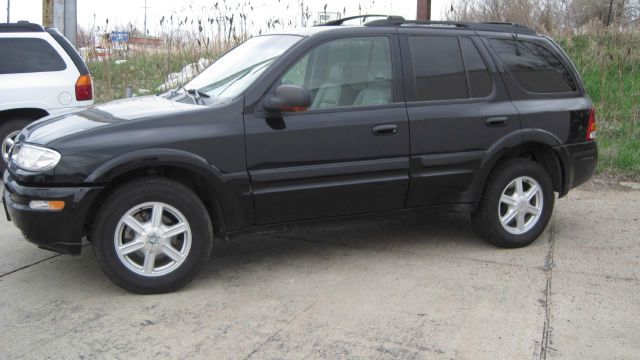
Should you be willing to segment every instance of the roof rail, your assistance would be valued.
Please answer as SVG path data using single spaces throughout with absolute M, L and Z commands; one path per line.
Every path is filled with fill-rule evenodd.
M 504 22 L 481 22 L 477 23 L 469 22 L 443 21 L 417 20 L 391 19 L 382 19 L 368 22 L 363 25 L 368 26 L 423 26 L 444 27 L 465 30 L 487 31 L 516 33 L 523 34 L 536 34 L 535 31 L 527 27 L 516 23 Z
M 394 19 L 394 20 L 398 19 L 403 20 L 405 19 L 400 16 L 380 15 L 371 14 L 367 14 L 369 15 L 360 15 L 347 17 L 335 20 L 329 21 L 325 23 L 316 25 L 317 26 L 331 26 L 342 25 L 344 22 L 357 19 L 362 19 L 363 21 L 368 18 L 376 17 L 380 17 L 384 18 L 388 20 Z
M 32 23 L 25 21 L 19 21 L 16 23 L 0 23 L 0 33 L 24 32 L 45 32 L 42 26 L 38 24 Z
M 450 21 L 443 21 L 421 20 L 406 20 L 401 18 L 397 19 L 376 20 L 369 22 L 365 23 L 365 26 L 391 26 L 412 25 L 421 26 L 419 25 L 432 26 L 445 26 L 465 28 L 469 27 L 465 23 Z

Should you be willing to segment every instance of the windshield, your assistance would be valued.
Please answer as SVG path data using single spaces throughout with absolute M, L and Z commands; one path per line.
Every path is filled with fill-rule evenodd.
M 239 95 L 248 87 L 283 53 L 301 39 L 301 37 L 292 35 L 270 35 L 251 38 L 224 55 L 186 85 L 186 89 L 195 89 L 212 97 L 230 98 Z

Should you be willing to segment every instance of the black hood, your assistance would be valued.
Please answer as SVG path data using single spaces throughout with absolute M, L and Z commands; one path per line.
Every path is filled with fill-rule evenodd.
M 45 118 L 26 127 L 20 135 L 18 141 L 44 145 L 67 136 L 95 128 L 133 120 L 164 116 L 174 113 L 198 110 L 204 106 L 181 103 L 173 101 L 157 96 L 142 97 L 119 100 L 63 114 Z

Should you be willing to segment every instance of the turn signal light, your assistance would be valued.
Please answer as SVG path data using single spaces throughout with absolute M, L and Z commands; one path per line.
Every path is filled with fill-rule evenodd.
M 56 201 L 36 200 L 32 200 L 29 204 L 29 208 L 36 210 L 44 210 L 59 211 L 65 208 L 65 202 L 63 201 Z
M 80 76 L 77 80 L 75 86 L 75 93 L 77 101 L 84 101 L 93 99 L 92 86 L 92 80 L 90 74 L 86 74 Z
M 587 139 L 588 141 L 592 141 L 596 139 L 597 135 L 596 121 L 595 114 L 595 108 L 592 108 L 590 111 L 587 130 Z

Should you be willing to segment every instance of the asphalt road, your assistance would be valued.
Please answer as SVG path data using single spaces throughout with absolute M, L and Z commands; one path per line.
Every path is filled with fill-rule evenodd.
M 473 232 L 465 214 L 435 214 L 431 216 L 363 222 L 292 231 L 286 233 L 247 236 L 228 243 L 216 243 L 211 261 L 195 281 L 178 293 L 149 296 L 132 295 L 111 284 L 100 271 L 89 248 L 79 257 L 56 255 L 26 243 L 12 224 L 0 220 L 0 359 L 37 358 L 115 358 L 300 359 L 304 358 L 503 359 L 639 359 L 640 353 L 640 191 L 588 186 L 558 201 L 551 224 L 541 238 L 525 249 L 501 250 L 484 243 Z

